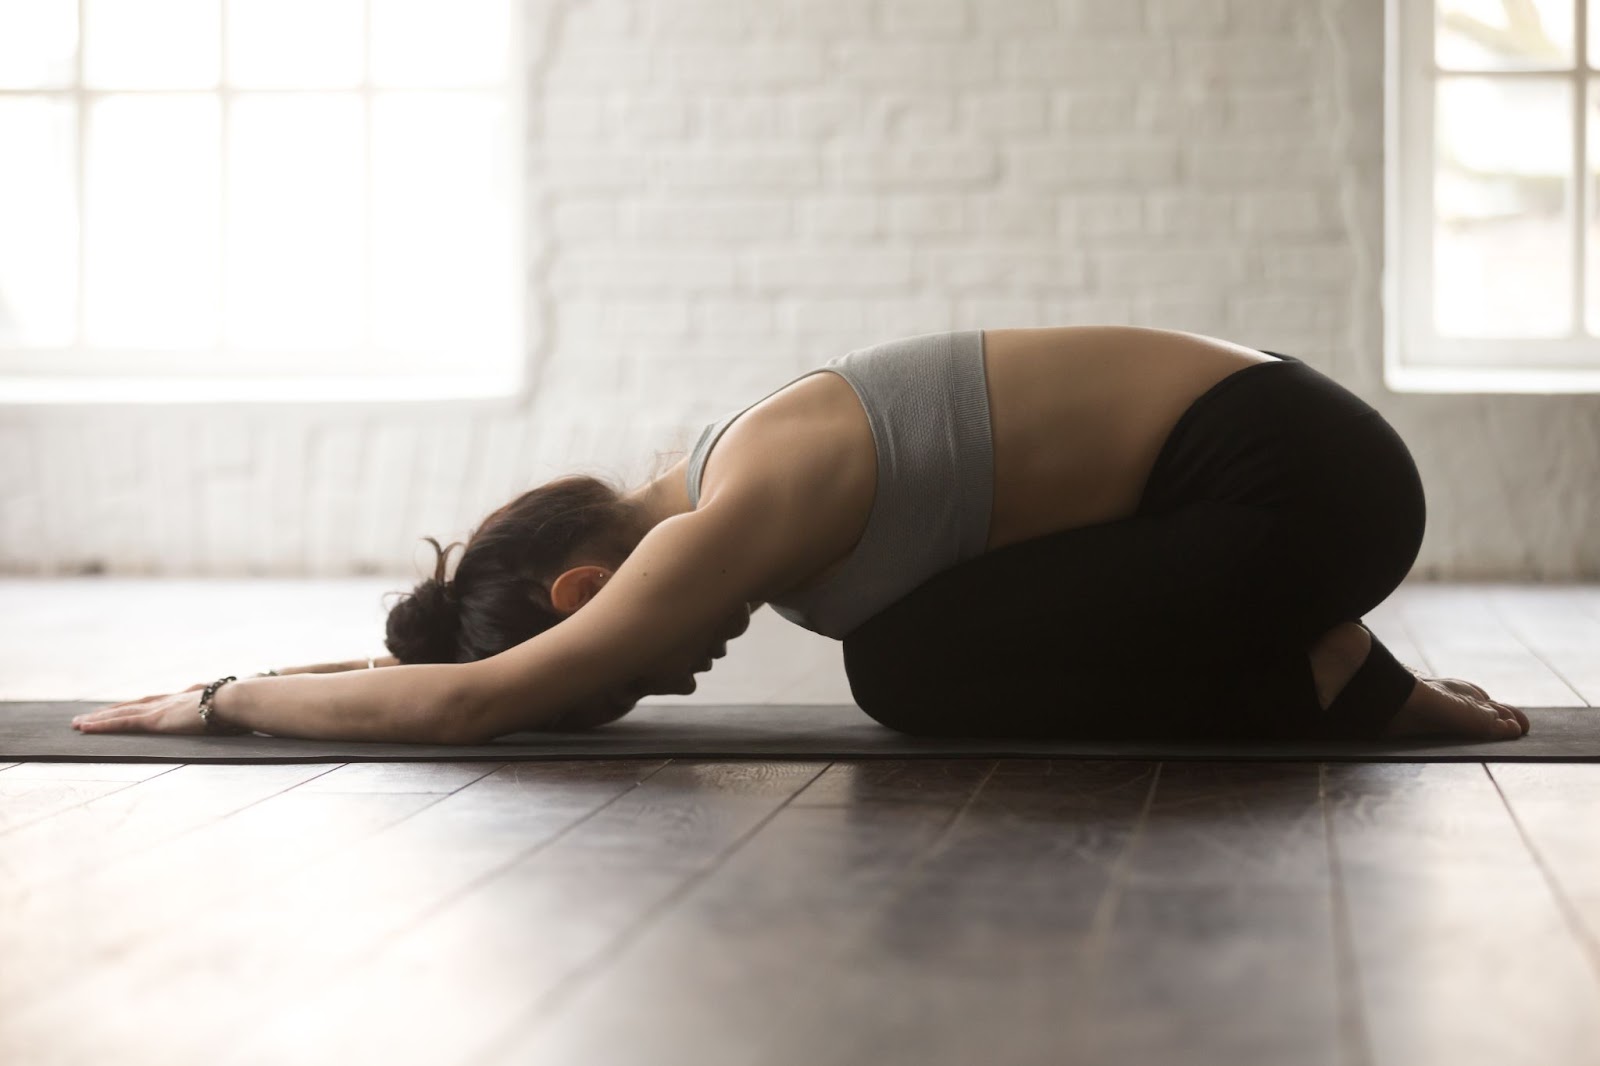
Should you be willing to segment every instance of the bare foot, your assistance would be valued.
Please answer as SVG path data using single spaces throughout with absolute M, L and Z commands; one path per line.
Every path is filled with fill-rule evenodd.
M 1518 708 L 1491 700 L 1481 687 L 1459 679 L 1437 679 L 1418 676 L 1414 690 L 1383 732 L 1387 736 L 1441 736 L 1480 740 L 1513 739 L 1524 735 L 1530 726 L 1526 715 Z M 1364 661 L 1371 647 L 1371 635 L 1358 623 L 1343 623 L 1324 633 L 1308 652 L 1319 702 L 1326 710 Z
M 1519 708 L 1489 699 L 1478 686 L 1453 679 L 1419 678 L 1412 694 L 1390 722 L 1384 736 L 1439 736 L 1478 740 L 1518 739 L 1529 731 L 1529 719 Z

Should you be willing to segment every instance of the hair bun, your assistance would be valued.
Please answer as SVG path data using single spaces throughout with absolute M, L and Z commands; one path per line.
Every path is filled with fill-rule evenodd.
M 429 578 L 420 583 L 390 609 L 386 624 L 386 644 L 389 650 L 402 664 L 455 662 L 460 625 L 460 612 L 454 597 L 444 584 Z
M 455 585 L 443 577 L 449 549 L 440 547 L 436 539 L 426 537 L 437 553 L 434 575 L 418 584 L 388 611 L 385 642 L 389 651 L 403 664 L 456 662 L 458 657 L 461 616 Z

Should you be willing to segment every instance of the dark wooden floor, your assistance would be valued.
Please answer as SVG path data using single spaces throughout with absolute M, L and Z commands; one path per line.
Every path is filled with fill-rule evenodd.
M 1249 1066 L 1590 1066 L 1600 1062 L 1600 765 L 1072 762 L 970 760 L 890 762 L 644 762 L 217 765 L 0 763 L 0 1065 L 87 1066 L 690 1064 Z M 1368 620 L 1403 659 L 1436 673 L 1471 677 L 1513 703 L 1600 704 L 1600 589 L 1406 587 Z M 49 694 L 54 676 L 121 692 L 134 660 L 114 658 L 116 614 L 62 606 L 42 590 L 26 593 L 57 611 L 0 613 L 60 622 L 13 632 L 0 655 L 0 684 Z M 84 662 L 126 672 L 98 679 Z
M 858 763 L 628 762 L 214 766 L 23 764 L 0 770 L 0 1060 L 8 1064 L 561 1063 L 864 1063 L 1589 1064 L 1600 1053 L 1600 766 L 1517 764 L 1262 764 L 956 760 Z

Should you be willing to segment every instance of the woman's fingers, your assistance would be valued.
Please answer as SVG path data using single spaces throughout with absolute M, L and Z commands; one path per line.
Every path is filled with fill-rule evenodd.
M 73 719 L 73 724 L 80 732 L 91 733 L 126 732 L 143 731 L 154 715 L 146 712 L 128 713 L 113 715 L 102 715 L 98 713 Z

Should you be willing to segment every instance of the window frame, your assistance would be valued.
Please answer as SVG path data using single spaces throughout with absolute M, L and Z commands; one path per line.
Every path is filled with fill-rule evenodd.
M 1492 392 L 1600 392 L 1600 336 L 1585 333 L 1586 238 L 1593 196 L 1587 171 L 1588 92 L 1600 79 L 1588 53 L 1588 1 L 1575 0 L 1575 51 L 1572 69 L 1525 71 L 1442 70 L 1435 60 L 1436 0 L 1389 0 L 1387 25 L 1384 315 L 1386 384 L 1397 391 Z M 1567 207 L 1574 238 L 1571 286 L 1574 312 L 1571 334 L 1557 338 L 1456 338 L 1439 336 L 1433 326 L 1433 252 L 1435 152 L 1434 104 L 1438 78 L 1458 75 L 1564 80 L 1573 94 L 1572 191 Z
M 530 316 L 534 309 L 527 290 L 528 262 L 524 57 L 527 14 L 516 0 L 509 1 L 504 81 L 457 87 L 388 88 L 375 85 L 370 66 L 371 3 L 364 4 L 363 75 L 360 85 L 337 89 L 238 89 L 228 82 L 228 0 L 217 0 L 220 42 L 217 84 L 204 89 L 98 89 L 84 84 L 84 2 L 77 3 L 78 39 L 73 84 L 66 88 L 0 88 L 0 97 L 67 100 L 75 104 L 74 172 L 76 180 L 77 251 L 75 343 L 63 347 L 0 346 L 0 405 L 76 404 L 311 403 L 469 402 L 470 407 L 516 408 L 526 401 L 533 376 Z M 184 95 L 218 100 L 220 110 L 221 200 L 225 210 L 228 188 L 228 112 L 233 96 L 306 92 L 354 96 L 363 100 L 364 184 L 369 196 L 372 185 L 372 105 L 377 94 L 410 92 L 499 95 L 504 108 L 505 224 L 512 295 L 509 316 L 510 348 L 499 365 L 456 365 L 450 352 L 384 352 L 370 345 L 370 318 L 365 348 L 340 350 L 240 351 L 222 344 L 185 350 L 91 347 L 85 344 L 85 215 L 89 105 L 98 98 L 146 95 Z M 372 237 L 370 218 L 364 229 L 364 299 L 370 301 Z M 220 237 L 225 262 L 227 233 L 225 222 Z M 219 300 L 224 282 L 219 270 L 217 286 Z

